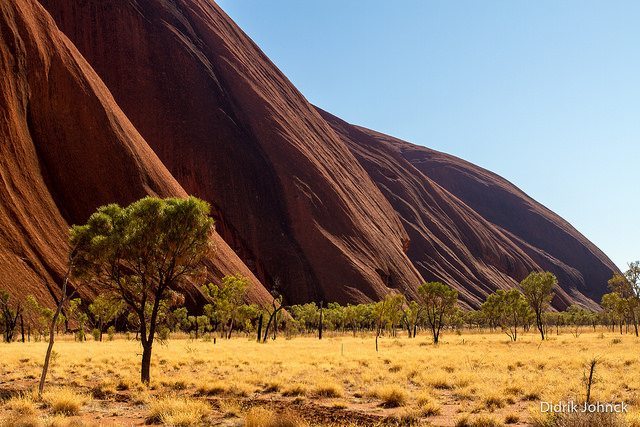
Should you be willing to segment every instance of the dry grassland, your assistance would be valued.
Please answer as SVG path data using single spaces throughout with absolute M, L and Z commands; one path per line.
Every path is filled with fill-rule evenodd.
M 537 335 L 524 333 L 517 343 L 510 343 L 504 334 L 448 333 L 437 347 L 424 336 L 416 338 L 382 338 L 377 354 L 373 337 L 328 337 L 320 341 L 313 337 L 282 338 L 261 345 L 245 337 L 218 341 L 173 339 L 154 348 L 151 388 L 147 389 L 139 384 L 140 344 L 121 336 L 110 342 L 75 342 L 62 338 L 55 346 L 56 355 L 45 395 L 40 400 L 33 396 L 46 343 L 0 344 L 0 425 L 40 426 L 89 425 L 130 425 L 161 424 L 179 426 L 211 425 L 284 426 L 323 425 L 433 425 L 437 426 L 546 425 L 619 425 L 640 426 L 640 341 L 632 336 L 599 331 L 574 337 L 568 331 L 541 343 Z M 605 402 L 625 401 L 631 410 L 624 417 L 583 420 L 553 420 L 540 414 L 540 401 L 584 400 L 583 376 L 586 362 L 595 356 L 599 358 L 591 399 Z

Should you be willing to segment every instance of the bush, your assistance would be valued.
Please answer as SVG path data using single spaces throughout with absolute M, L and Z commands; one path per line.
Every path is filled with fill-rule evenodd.
M 275 413 L 264 408 L 256 407 L 249 410 L 245 418 L 245 427 L 300 427 L 307 426 L 306 422 L 293 414 L 287 413 Z
M 61 388 L 51 389 L 45 392 L 42 397 L 45 404 L 50 407 L 53 413 L 70 416 L 78 415 L 82 407 L 87 400 L 86 396 L 76 393 L 72 390 Z
M 344 393 L 343 388 L 339 385 L 334 383 L 330 383 L 322 383 L 315 386 L 314 392 L 317 396 L 322 397 L 329 397 L 327 398 L 336 397 L 341 397 Z
M 37 414 L 37 409 L 33 399 L 31 395 L 25 395 L 22 395 L 10 398 L 5 404 L 4 408 L 12 412 L 16 415 L 25 416 L 31 416 Z
M 504 425 L 493 418 L 486 416 L 480 416 L 470 420 L 468 416 L 465 415 L 456 421 L 455 427 L 500 427 Z
M 100 339 L 101 332 L 99 329 L 95 328 L 92 330 L 92 334 L 94 341 L 99 341 Z
M 115 336 L 116 330 L 114 326 L 110 326 L 107 330 L 107 334 L 108 338 L 109 341 L 113 341 Z
M 371 392 L 371 396 L 379 399 L 382 401 L 381 406 L 388 408 L 392 408 L 404 406 L 407 400 L 407 392 L 403 389 L 399 387 L 391 385 L 380 387 Z
M 161 341 L 166 341 L 169 339 L 170 335 L 170 329 L 166 327 L 161 327 L 158 331 L 158 339 Z
M 159 423 L 179 427 L 200 426 L 211 411 L 209 405 L 201 401 L 185 398 L 168 397 L 152 401 L 149 405 L 149 412 L 146 421 L 149 423 Z

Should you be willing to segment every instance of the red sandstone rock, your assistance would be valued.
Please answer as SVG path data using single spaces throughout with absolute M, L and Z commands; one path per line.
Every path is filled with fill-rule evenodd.
M 424 278 L 442 280 L 455 286 L 467 304 L 478 307 L 488 293 L 498 288 L 515 287 L 531 270 L 550 270 L 560 279 L 554 305 L 561 309 L 575 302 L 594 309 L 607 289 L 607 281 L 617 269 L 609 258 L 564 220 L 525 194 L 511 183 L 488 171 L 457 158 L 360 127 L 353 126 L 321 110 L 323 115 L 336 129 L 401 217 L 410 238 L 409 256 Z
M 394 287 L 412 295 L 421 278 L 403 251 L 409 240 L 395 212 L 335 132 L 286 78 L 217 5 L 205 0 L 167 0 L 107 1 L 45 0 L 41 1 L 103 79 L 126 114 L 186 191 L 214 204 L 223 237 L 268 286 L 279 285 L 290 302 L 322 301 L 364 301 L 378 298 Z
M 561 279 L 555 304 L 559 308 L 575 302 L 594 308 L 616 266 L 598 249 L 563 220 L 498 176 L 461 160 L 350 124 L 314 108 L 233 22 L 210 0 L 40 0 L 57 21 L 63 35 L 35 0 L 20 0 L 0 5 L 1 15 L 0 171 L 0 273 L 4 286 L 19 295 L 34 293 L 46 301 L 63 270 L 67 225 L 84 221 L 97 206 L 114 201 L 124 204 L 148 194 L 201 196 L 213 205 L 222 239 L 216 236 L 219 251 L 210 264 L 217 275 L 251 269 L 268 287 L 279 286 L 290 303 L 316 301 L 362 302 L 377 299 L 394 287 L 412 297 L 422 280 L 440 279 L 458 288 L 466 305 L 477 306 L 493 289 L 512 287 L 533 269 L 550 269 Z M 269 296 L 254 276 L 251 300 L 264 301 Z
M 18 299 L 32 293 L 44 304 L 51 304 L 59 295 L 58 283 L 65 270 L 67 247 L 67 231 L 70 224 L 84 222 L 98 206 L 113 202 L 127 204 L 146 195 L 186 197 L 185 192 L 167 170 L 116 104 L 110 92 L 69 40 L 58 29 L 49 14 L 35 0 L 13 0 L 0 3 L 0 139 L 0 267 L 1 287 L 7 289 Z M 251 290 L 252 300 L 267 301 L 268 293 L 217 234 L 213 237 L 218 251 L 209 264 L 213 276 L 238 272 L 251 276 L 254 285 Z M 195 289 L 190 289 L 189 296 L 197 296 Z

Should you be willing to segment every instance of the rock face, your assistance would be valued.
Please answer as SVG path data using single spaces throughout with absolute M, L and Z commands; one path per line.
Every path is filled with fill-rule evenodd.
M 185 190 L 214 204 L 221 227 L 220 232 L 267 286 L 279 286 L 290 302 L 321 301 L 361 301 L 377 299 L 394 287 L 411 295 L 422 279 L 404 252 L 409 240 L 394 210 L 331 127 L 281 73 L 219 7 L 207 0 L 139 0 L 107 1 L 45 0 L 41 1 L 103 79 L 124 111 Z
M 617 268 L 603 253 L 568 223 L 499 176 L 455 157 L 422 147 L 364 128 L 353 126 L 326 112 L 319 110 L 323 116 L 336 130 L 399 214 L 411 240 L 408 255 L 425 279 L 442 280 L 456 287 L 467 304 L 476 307 L 483 302 L 487 293 L 499 288 L 512 288 L 533 270 L 550 270 L 557 276 L 561 287 L 556 290 L 554 305 L 561 309 L 575 302 L 594 309 L 606 289 L 606 282 Z
M 127 204 L 146 195 L 183 197 L 187 194 L 167 170 L 117 105 L 110 92 L 69 40 L 58 30 L 53 20 L 36 0 L 13 0 L 0 3 L 0 112 L 0 178 L 0 268 L 1 285 L 19 299 L 31 293 L 44 304 L 51 304 L 60 295 L 57 286 L 66 269 L 67 233 L 70 224 L 84 222 L 98 206 L 113 202 Z M 253 300 L 264 301 L 268 300 L 268 293 L 220 237 L 214 235 L 218 254 L 208 263 L 213 275 L 242 272 L 251 277 L 254 283 L 251 292 Z M 198 294 L 192 288 L 188 294 L 194 298 Z M 92 289 L 85 289 L 85 294 L 91 295 Z
M 239 271 L 253 279 L 251 299 L 260 303 L 270 298 L 265 288 L 278 288 L 290 303 L 313 301 L 363 302 L 377 300 L 394 288 L 412 297 L 423 280 L 442 280 L 458 288 L 466 305 L 477 306 L 494 289 L 512 287 L 533 269 L 548 269 L 556 273 L 562 283 L 554 303 L 559 309 L 576 302 L 592 308 L 606 288 L 606 281 L 616 269 L 608 258 L 563 220 L 496 175 L 458 159 L 349 124 L 312 106 L 218 6 L 207 0 L 15 0 L 0 3 L 0 108 L 0 177 L 0 265 L 1 285 L 17 295 L 33 293 L 50 304 L 65 266 L 66 232 L 69 224 L 82 222 L 100 205 L 116 201 L 124 205 L 147 194 L 163 196 L 192 194 L 211 202 L 217 222 L 217 255 L 208 262 L 215 276 Z

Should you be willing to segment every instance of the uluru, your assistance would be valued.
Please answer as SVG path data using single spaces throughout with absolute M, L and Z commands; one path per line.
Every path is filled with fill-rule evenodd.
M 216 255 L 208 261 L 214 278 L 237 271 L 251 278 L 250 300 L 268 302 L 270 290 L 277 289 L 289 304 L 312 302 L 358 303 L 375 301 L 396 290 L 412 298 L 423 281 L 440 280 L 457 289 L 464 306 L 477 308 L 491 291 L 515 287 L 530 271 L 547 270 L 555 274 L 560 282 L 552 305 L 561 310 L 574 303 L 595 310 L 613 273 L 619 270 L 606 255 L 567 222 L 503 178 L 463 160 L 346 122 L 312 105 L 258 47 L 215 3 L 207 0 L 14 0 L 0 4 L 1 102 L 0 215 L 0 286 L 18 297 L 34 293 L 43 303 L 53 304 L 64 267 L 68 226 L 85 221 L 98 206 L 114 202 L 127 203 L 146 195 L 169 196 L 194 195 L 211 203 L 216 224 Z

